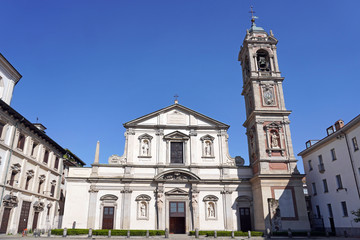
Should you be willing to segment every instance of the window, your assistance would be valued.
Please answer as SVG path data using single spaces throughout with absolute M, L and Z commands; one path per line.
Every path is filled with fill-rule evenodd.
M 344 201 L 342 202 L 341 202 L 343 213 L 343 215 L 344 217 L 348 217 L 348 213 L 347 206 L 345 201 Z
M 55 189 L 55 185 L 51 185 L 51 191 L 50 192 L 52 197 L 54 197 Z
M 316 210 L 318 219 L 319 218 L 321 218 L 321 215 L 320 208 L 317 204 L 316 206 Z
M 262 50 L 257 51 L 257 59 L 258 71 L 265 71 L 269 72 L 271 70 L 270 67 L 269 55 L 267 51 L 260 49 Z
M 327 193 L 328 191 L 328 189 L 327 180 L 325 179 L 322 180 L 323 182 L 324 193 Z
M 5 125 L 5 124 L 0 122 L 0 138 L 1 138 Z
M 343 189 L 343 184 L 342 183 L 341 176 L 340 175 L 336 175 L 336 180 L 338 188 L 339 189 Z
M 308 162 L 309 171 L 312 171 L 313 169 L 312 165 L 312 161 L 310 159 Z
M 178 163 L 182 164 L 183 162 L 183 143 L 181 142 L 171 142 L 171 163 L 175 163 L 180 164 Z
M 333 149 L 335 148 L 331 149 L 331 153 L 332 159 L 333 161 L 337 159 L 336 156 L 335 149 Z
M 31 178 L 32 177 L 27 177 L 26 179 L 25 190 L 28 190 L 29 185 Z
M 55 160 L 54 167 L 56 169 L 58 169 L 59 162 L 59 158 L 57 156 Z
M 319 163 L 318 168 L 319 168 L 319 172 L 322 173 L 325 171 L 323 160 L 322 155 L 319 155 L 318 158 Z
M 26 172 L 27 177 L 26 180 L 25 186 L 25 190 L 28 190 L 30 183 L 30 182 L 34 175 L 34 171 L 32 170 L 30 170 Z
M 17 148 L 21 150 L 24 150 L 25 140 L 25 136 L 22 134 L 20 134 L 17 145 Z
M 45 175 L 40 175 L 39 178 L 38 193 L 41 193 L 43 182 L 44 184 L 45 179 Z
M 9 180 L 9 185 L 13 186 L 14 185 L 15 177 L 17 173 L 18 172 L 12 171 L 11 173 L 10 182 Z
M 39 144 L 34 142 L 32 148 L 31 152 L 31 156 L 36 157 Z
M 332 207 L 331 204 L 327 204 L 329 216 L 330 218 L 334 218 L 333 217 Z
M 47 209 L 47 217 L 48 215 L 49 217 L 50 213 L 51 206 L 48 206 Z
M 46 164 L 48 163 L 49 153 L 49 151 L 47 150 L 45 150 L 43 162 Z
M 360 150 L 359 149 L 356 137 L 353 137 L 352 140 L 354 151 Z
M 43 182 L 44 181 L 40 181 L 38 187 L 38 193 L 40 193 Z
M 21 165 L 17 163 L 11 166 L 11 170 L 9 171 L 11 171 L 10 180 L 7 181 L 8 184 L 12 186 L 13 186 L 15 182 L 19 182 L 15 179 L 16 177 L 16 176 L 21 170 Z
M 316 184 L 314 183 L 312 183 L 312 188 L 314 197 L 316 194 L 317 196 Z

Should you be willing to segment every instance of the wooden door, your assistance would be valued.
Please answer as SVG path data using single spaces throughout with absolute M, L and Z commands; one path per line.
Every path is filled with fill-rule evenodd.
M 104 207 L 103 216 L 103 220 L 102 229 L 113 229 L 114 215 L 114 207 Z
M 170 233 L 180 234 L 186 232 L 185 227 L 186 218 L 185 209 L 185 202 L 170 202 L 170 208 L 169 215 L 170 217 L 169 221 L 170 229 Z
M 1 233 L 6 233 L 8 225 L 9 218 L 10 216 L 11 208 L 5 208 L 4 211 L 1 223 L 0 232 Z
M 37 230 L 37 226 L 38 220 L 39 212 L 35 212 L 34 215 L 32 228 L 33 232 L 36 228 Z
M 241 231 L 246 232 L 250 230 L 251 230 L 251 221 L 250 212 L 250 208 L 241 208 L 239 209 L 240 215 L 240 223 Z
M 27 202 L 25 200 L 22 205 L 20 216 L 18 228 L 18 232 L 20 233 L 25 229 L 27 228 L 29 214 L 31 202 Z

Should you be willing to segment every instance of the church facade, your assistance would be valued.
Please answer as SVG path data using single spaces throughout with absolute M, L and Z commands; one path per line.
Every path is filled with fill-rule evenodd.
M 256 26 L 253 17 L 251 29 L 247 31 L 239 56 L 243 72 L 243 93 L 246 104 L 247 119 L 244 124 L 247 130 L 250 165 L 245 167 L 242 157 L 234 157 L 229 156 L 227 131 L 229 126 L 177 103 L 131 121 L 124 124 L 126 141 L 123 156 L 111 155 L 107 164 L 99 164 L 99 143 L 98 143 L 94 162 L 90 168 L 70 168 L 67 180 L 67 198 L 62 228 L 70 228 L 75 224 L 77 228 L 110 229 L 169 229 L 170 233 L 184 233 L 195 229 L 206 230 L 286 230 L 290 228 L 294 230 L 309 230 L 309 225 L 302 185 L 302 175 L 297 171 L 295 158 L 293 152 L 288 117 L 290 113 L 285 107 L 282 89 L 283 79 L 279 70 L 276 51 L 277 40 L 272 33 L 268 34 L 261 28 Z

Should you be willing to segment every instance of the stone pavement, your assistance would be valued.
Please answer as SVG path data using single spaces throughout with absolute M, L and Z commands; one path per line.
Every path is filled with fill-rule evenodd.
M 41 238 L 45 240 L 45 239 L 54 240 L 66 240 L 64 239 L 73 240 L 78 239 L 83 240 L 88 239 L 94 240 L 98 239 L 100 240 L 109 239 L 108 236 L 97 236 L 92 238 L 88 238 L 87 235 L 73 236 L 68 236 L 64 238 L 60 236 L 56 236 L 48 237 L 44 235 L 40 237 L 28 236 L 23 237 L 20 235 L 8 235 L 0 234 L 0 239 L 7 239 L 11 240 L 20 239 L 22 240 L 38 238 L 40 240 Z M 313 237 L 309 238 L 305 237 L 295 237 L 291 238 L 283 237 L 272 237 L 271 240 L 289 240 L 287 239 L 295 240 L 299 240 L 314 239 L 318 240 L 322 239 L 333 240 L 359 240 L 360 238 L 354 238 L 350 237 L 346 238 L 344 237 Z M 111 239 L 134 239 L 138 240 L 159 239 L 165 239 L 165 236 L 156 236 L 147 238 L 141 237 L 132 237 L 128 238 L 125 236 L 115 236 L 110 238 Z M 170 234 L 170 239 L 176 240 L 177 239 L 181 240 L 184 239 L 192 239 L 196 240 L 194 236 L 188 236 L 184 234 Z M 239 240 L 265 240 L 268 238 L 262 237 L 254 237 L 250 238 L 246 237 L 236 237 L 233 239 Z M 228 240 L 232 239 L 231 237 L 218 237 L 217 240 Z M 199 240 L 200 239 L 215 239 L 212 237 L 200 236 Z

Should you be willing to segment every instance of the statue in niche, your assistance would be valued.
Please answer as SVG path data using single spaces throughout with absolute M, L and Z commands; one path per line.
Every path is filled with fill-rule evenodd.
M 146 217 L 146 203 L 145 202 L 141 202 L 140 211 L 141 217 Z
M 142 147 L 142 155 L 145 156 L 149 156 L 149 144 L 148 140 L 143 140 Z
M 210 202 L 208 205 L 208 217 L 215 217 L 215 214 L 214 203 Z
M 205 156 L 211 156 L 211 142 L 210 141 L 206 141 L 205 144 Z
M 276 132 L 272 132 L 271 137 L 271 147 L 274 148 L 279 148 L 279 143 L 278 141 L 279 137 Z

